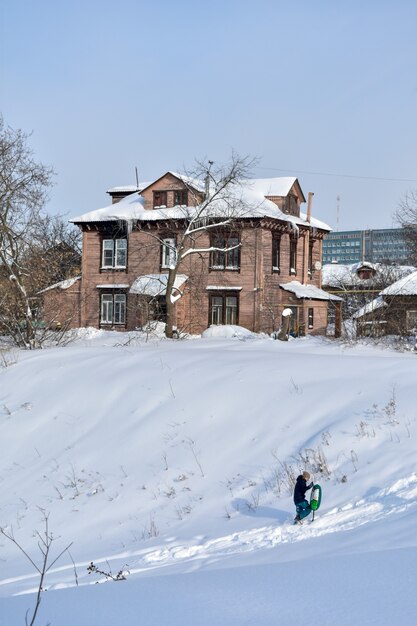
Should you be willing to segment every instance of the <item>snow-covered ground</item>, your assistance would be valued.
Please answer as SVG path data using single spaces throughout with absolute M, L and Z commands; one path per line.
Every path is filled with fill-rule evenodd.
M 43 537 L 45 513 L 53 536 L 51 562 L 69 543 L 73 543 L 48 572 L 37 624 L 55 626 L 112 625 L 171 626 L 296 625 L 390 625 L 414 622 L 417 611 L 417 529 L 417 354 L 371 345 L 347 345 L 318 337 L 279 342 L 230 327 L 193 340 L 164 340 L 85 329 L 71 345 L 30 352 L 11 352 L 0 357 L 0 526 L 39 564 L 36 530 Z M 0 625 L 23 626 L 27 609 L 31 614 L 39 578 L 33 566 L 12 541 L 0 535 Z M 313 523 L 293 526 L 292 479 L 306 466 L 323 488 L 323 501 Z M 90 563 L 115 577 L 121 570 L 126 580 L 114 582 L 87 570 Z

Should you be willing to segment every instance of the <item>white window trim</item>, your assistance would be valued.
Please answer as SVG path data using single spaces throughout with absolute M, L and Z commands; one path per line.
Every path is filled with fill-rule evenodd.
M 177 257 L 176 242 L 175 238 L 164 238 L 162 241 L 162 249 L 161 268 L 168 269 L 175 266 L 177 261 Z
M 106 238 L 108 239 L 103 239 L 102 244 L 101 270 L 126 269 L 127 265 L 127 239 L 125 238 L 111 239 L 113 238 Z M 120 242 L 124 242 L 125 256 L 125 265 L 117 265 L 116 263 Z M 112 261 L 111 265 L 105 265 L 105 250 L 112 250 Z M 109 241 L 112 244 L 109 247 Z
M 126 324 L 127 298 L 126 294 L 121 293 L 115 294 L 109 293 L 105 293 L 100 295 L 100 324 L 108 326 L 125 326 Z M 123 321 L 115 321 L 115 306 L 117 297 L 120 305 L 120 299 L 123 299 L 123 303 L 124 309 L 123 313 L 124 318 Z M 106 318 L 104 318 L 103 313 L 103 305 L 106 301 Z M 109 310 L 111 314 L 109 317 Z

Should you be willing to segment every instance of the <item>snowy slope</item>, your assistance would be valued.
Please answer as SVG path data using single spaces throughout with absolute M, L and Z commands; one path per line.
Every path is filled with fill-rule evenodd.
M 42 531 L 42 510 L 48 513 L 55 555 L 72 541 L 71 551 L 79 587 L 75 588 L 73 561 L 66 553 L 48 574 L 39 623 L 66 624 L 275 624 L 277 615 L 286 616 L 282 624 L 301 623 L 307 603 L 332 584 L 331 596 L 308 624 L 393 624 L 392 614 L 406 620 L 417 611 L 416 595 L 402 591 L 415 583 L 417 475 L 416 355 L 362 345 L 352 347 L 322 339 L 307 338 L 284 343 L 256 336 L 166 341 L 87 330 L 79 340 L 65 347 L 13 354 L 16 362 L 0 369 L 0 481 L 1 485 L 0 522 L 34 558 L 38 558 L 34 530 Z M 24 624 L 24 612 L 31 606 L 38 579 L 32 567 L 12 542 L 2 537 L 0 551 L 0 625 Z M 323 504 L 313 524 L 291 525 L 294 512 L 289 486 L 292 477 L 306 466 L 324 489 Z M 86 572 L 91 560 L 104 570 L 128 572 L 126 582 L 109 582 L 99 588 L 89 583 L 104 579 Z M 356 607 L 363 620 L 343 621 L 350 592 L 357 595 Z M 376 601 L 384 606 L 384 617 L 374 622 Z M 395 601 L 388 599 L 388 589 L 396 591 Z

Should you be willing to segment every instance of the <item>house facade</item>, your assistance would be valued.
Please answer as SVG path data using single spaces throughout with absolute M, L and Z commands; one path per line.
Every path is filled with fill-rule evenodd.
M 295 334 L 325 334 L 327 325 L 328 305 L 332 299 L 340 313 L 340 299 L 321 290 L 322 239 L 331 228 L 311 216 L 311 193 L 306 214 L 301 212 L 301 205 L 306 201 L 297 178 L 249 179 L 230 192 L 235 200 L 231 211 L 230 196 L 210 205 L 210 189 L 204 182 L 193 180 L 173 172 L 168 172 L 155 181 L 133 188 L 118 187 L 108 190 L 113 202 L 109 206 L 71 219 L 83 232 L 82 274 L 80 280 L 65 287 L 55 285 L 45 293 L 45 311 L 53 300 L 55 309 L 58 301 L 70 300 L 74 318 L 65 322 L 73 326 L 89 326 L 106 329 L 131 330 L 143 326 L 147 321 L 157 319 L 163 321 L 166 314 L 166 290 L 169 271 L 177 261 L 179 242 L 185 243 L 174 284 L 175 306 L 175 324 L 179 332 L 198 334 L 213 324 L 236 324 L 253 331 L 270 333 L 279 329 L 282 311 L 290 307 L 292 330 Z
M 357 334 L 369 336 L 395 335 L 402 336 L 417 335 L 417 270 L 405 276 L 382 290 L 376 298 L 360 309 L 353 315 L 356 325 Z
M 381 291 L 401 278 L 410 274 L 416 269 L 412 266 L 390 265 L 379 263 L 371 263 L 366 261 L 352 264 L 324 264 L 322 275 L 322 288 L 330 294 L 337 295 L 342 298 L 344 319 L 352 318 L 359 310 L 363 310 L 375 300 Z M 333 321 L 334 311 L 330 305 L 329 312 L 329 320 Z

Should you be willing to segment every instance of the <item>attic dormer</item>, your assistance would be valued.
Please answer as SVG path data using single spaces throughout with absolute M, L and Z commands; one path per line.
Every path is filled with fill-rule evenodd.
M 376 274 L 376 267 L 372 264 L 368 262 L 362 262 L 356 269 L 356 274 L 359 279 L 365 280 L 374 278 Z
M 141 194 L 143 196 L 145 209 L 169 209 L 175 207 L 180 207 L 195 206 L 204 200 L 204 188 L 200 181 L 171 172 L 168 172 L 142 189 Z
M 271 193 L 264 197 L 276 204 L 281 211 L 286 214 L 298 217 L 300 217 L 300 208 L 302 203 L 306 201 L 303 193 L 297 179 L 296 178 L 292 186 L 281 195 L 274 193 L 274 189 L 271 189 Z

